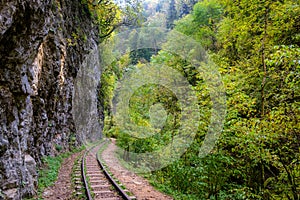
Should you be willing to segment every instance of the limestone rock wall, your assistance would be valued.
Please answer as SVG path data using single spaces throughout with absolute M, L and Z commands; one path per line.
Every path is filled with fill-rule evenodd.
M 21 199 L 35 193 L 37 184 L 37 166 L 41 163 L 40 158 L 45 155 L 53 155 L 71 148 L 81 143 L 80 139 L 77 135 L 72 116 L 72 95 L 74 87 L 74 81 L 85 57 L 92 49 L 97 48 L 97 27 L 93 23 L 86 6 L 80 4 L 80 0 L 0 0 L 0 7 L 0 199 Z

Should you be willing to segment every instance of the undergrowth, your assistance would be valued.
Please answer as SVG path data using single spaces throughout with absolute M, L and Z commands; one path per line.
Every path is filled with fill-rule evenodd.
M 43 165 L 41 167 L 38 171 L 39 176 L 38 179 L 38 199 L 41 199 L 45 188 L 52 186 L 55 182 L 56 181 L 58 176 L 59 170 L 64 159 L 77 152 L 79 152 L 86 148 L 84 147 L 86 146 L 82 146 L 79 148 L 75 149 L 70 152 L 67 152 L 54 157 L 52 156 L 47 156 L 42 158 Z

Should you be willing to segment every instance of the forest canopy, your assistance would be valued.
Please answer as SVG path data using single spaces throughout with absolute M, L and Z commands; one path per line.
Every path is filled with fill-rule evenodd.
M 151 137 L 143 139 L 135 139 L 119 129 L 113 114 L 113 98 L 118 82 L 127 72 L 141 69 L 150 65 L 162 64 L 178 71 L 188 80 L 196 94 L 199 105 L 205 105 L 201 111 L 201 121 L 193 142 L 184 154 L 176 161 L 164 168 L 150 173 L 149 177 L 155 186 L 179 199 L 277 199 L 300 200 L 300 163 L 299 156 L 300 144 L 300 3 L 295 0 L 240 0 L 236 1 L 218 0 L 205 0 L 197 2 L 188 0 L 172 1 L 161 0 L 156 2 L 146 1 L 142 5 L 143 18 L 137 27 L 158 26 L 182 33 L 198 42 L 217 66 L 225 88 L 227 112 L 222 133 L 214 149 L 204 158 L 199 158 L 199 148 L 202 144 L 209 124 L 211 104 L 211 100 L 202 74 L 195 71 L 192 65 L 177 55 L 168 52 L 166 46 L 173 45 L 177 38 L 168 38 L 162 49 L 133 49 L 106 68 L 102 75 L 99 99 L 103 105 L 100 109 L 106 114 L 105 123 L 105 132 L 108 137 L 116 137 L 119 146 L 131 152 L 150 152 L 172 142 L 173 137 L 177 135 L 181 110 L 174 95 L 165 88 L 158 85 L 147 85 L 134 92 L 130 105 L 130 115 L 134 122 L 140 125 L 151 126 L 149 108 L 158 101 L 166 112 L 165 124 L 162 130 Z M 142 36 L 137 36 L 133 30 L 128 40 L 139 42 L 138 37 L 146 37 L 146 33 Z M 126 153 L 120 156 L 126 161 L 137 162 Z

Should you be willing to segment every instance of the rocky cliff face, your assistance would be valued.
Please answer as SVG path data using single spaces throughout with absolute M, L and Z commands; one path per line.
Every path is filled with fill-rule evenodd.
M 97 29 L 93 24 L 91 17 L 86 7 L 80 4 L 80 0 L 1 0 L 0 5 L 0 135 L 0 199 L 20 199 L 35 193 L 37 182 L 37 174 L 36 169 L 41 157 L 45 155 L 52 155 L 77 145 L 81 142 L 77 135 L 72 116 L 72 97 L 75 79 L 86 54 L 91 50 L 97 47 Z

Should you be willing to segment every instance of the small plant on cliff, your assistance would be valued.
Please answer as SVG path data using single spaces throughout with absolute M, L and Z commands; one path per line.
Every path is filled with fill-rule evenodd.
M 56 144 L 55 147 L 56 151 L 60 152 L 63 148 L 61 145 Z

